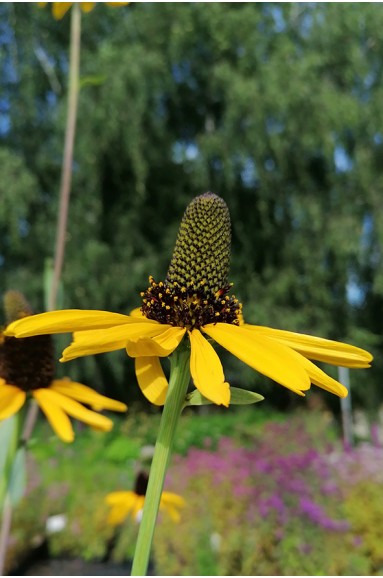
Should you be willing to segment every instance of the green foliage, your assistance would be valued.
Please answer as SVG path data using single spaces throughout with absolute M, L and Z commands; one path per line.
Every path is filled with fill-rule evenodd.
M 279 414 L 267 414 L 259 407 L 228 412 L 199 408 L 198 415 L 190 410 L 183 416 L 178 433 L 177 448 L 166 482 L 166 489 L 181 494 L 187 502 L 177 526 L 164 515 L 160 515 L 156 532 L 153 558 L 156 573 L 166 575 L 381 575 L 383 564 L 380 547 L 382 472 L 382 449 L 366 445 L 346 453 L 339 448 L 334 425 L 325 414 L 308 413 L 283 417 Z M 28 495 L 16 509 L 12 534 L 12 559 L 16 560 L 34 540 L 45 535 L 45 521 L 50 515 L 64 514 L 68 520 L 65 529 L 49 536 L 50 551 L 57 557 L 78 557 L 89 560 L 102 559 L 122 563 L 132 558 L 137 534 L 137 523 L 129 519 L 117 530 L 106 525 L 107 509 L 104 499 L 107 492 L 132 488 L 136 466 L 141 460 L 133 450 L 151 443 L 158 424 L 157 416 L 133 411 L 131 418 L 116 425 L 115 431 L 104 435 L 86 428 L 78 434 L 73 445 L 64 445 L 52 436 L 32 447 L 33 459 L 29 464 Z M 313 502 L 305 514 L 297 507 L 308 492 Z M 313 503 L 321 507 L 319 518 Z M 50 431 L 44 425 L 39 434 Z

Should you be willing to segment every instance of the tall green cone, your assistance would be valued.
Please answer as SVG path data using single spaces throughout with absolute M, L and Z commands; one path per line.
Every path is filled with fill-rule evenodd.
M 212 193 L 208 192 L 195 198 L 188 206 L 184 214 L 180 227 L 175 247 L 165 282 L 171 285 L 176 282 L 179 286 L 198 291 L 203 284 L 210 293 L 214 294 L 228 286 L 228 277 L 230 258 L 231 228 L 229 210 L 224 200 Z
M 156 282 L 153 277 L 149 277 L 150 287 L 141 293 L 142 299 L 141 311 L 147 318 L 178 327 L 184 327 L 189 330 L 200 328 L 209 323 L 222 323 L 239 324 L 241 306 L 234 295 L 227 295 L 232 286 L 228 281 L 230 254 L 231 232 L 229 211 L 224 201 L 214 193 L 206 193 L 195 198 L 188 206 L 183 217 L 165 282 Z

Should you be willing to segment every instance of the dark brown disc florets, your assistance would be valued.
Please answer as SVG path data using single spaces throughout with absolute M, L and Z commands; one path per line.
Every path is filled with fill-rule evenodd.
M 144 496 L 146 495 L 149 477 L 147 473 L 140 471 L 137 475 L 136 477 L 134 490 L 137 495 Z
M 172 285 L 166 282 L 156 283 L 151 276 L 149 279 L 150 285 L 146 291 L 141 293 L 143 299 L 142 312 L 147 318 L 152 319 L 164 324 L 168 324 L 179 327 L 185 327 L 189 330 L 194 328 L 198 329 L 206 324 L 220 322 L 238 325 L 241 306 L 235 296 L 227 294 L 232 285 L 224 287 L 214 295 L 201 284 L 200 288 L 195 290 L 193 285 L 180 287 L 176 282 Z
M 0 377 L 4 379 L 7 384 L 16 386 L 25 391 L 41 388 L 49 387 L 54 377 L 54 356 L 53 343 L 50 335 L 43 335 L 25 338 L 4 337 L 3 342 L 0 346 Z
M 227 294 L 233 285 L 228 282 L 231 234 L 229 211 L 225 202 L 215 194 L 207 193 L 194 199 L 187 208 L 183 217 L 165 282 L 156 283 L 152 277 L 149 278 L 150 286 L 146 291 L 141 293 L 143 300 L 142 311 L 145 316 L 158 322 L 188 329 L 199 328 L 209 323 L 223 322 L 238 325 L 241 306 L 235 296 Z
M 16 386 L 25 391 L 49 387 L 53 379 L 55 370 L 53 341 L 50 335 L 44 335 L 18 339 L 14 337 L 3 336 L 0 331 L 0 378 L 4 379 L 7 384 Z M 8 322 L 32 314 L 32 310 L 22 294 L 15 291 L 8 291 L 3 297 L 6 318 Z

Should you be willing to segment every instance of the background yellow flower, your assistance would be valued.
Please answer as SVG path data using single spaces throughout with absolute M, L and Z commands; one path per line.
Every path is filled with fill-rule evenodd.
M 38 2 L 39 7 L 44 7 L 48 4 L 52 4 L 52 13 L 55 19 L 58 20 L 62 19 L 74 3 L 72 2 L 54 2 L 50 3 L 46 2 Z M 85 13 L 91 12 L 97 3 L 95 2 L 79 2 L 82 11 Z M 108 6 L 115 7 L 127 5 L 130 3 L 128 2 L 105 2 Z

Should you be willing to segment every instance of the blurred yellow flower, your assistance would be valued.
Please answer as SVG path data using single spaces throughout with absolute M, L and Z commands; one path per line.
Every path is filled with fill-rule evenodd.
M 15 338 L 6 336 L 0 330 L 0 421 L 4 420 L 18 412 L 25 403 L 29 394 L 33 397 L 46 416 L 56 434 L 65 442 L 72 442 L 74 438 L 74 432 L 68 416 L 78 419 L 97 429 L 104 431 L 110 431 L 114 425 L 110 419 L 83 406 L 83 402 L 98 411 L 104 409 L 121 412 L 125 412 L 128 406 L 99 394 L 90 388 L 67 378 L 61 379 L 54 379 L 54 350 L 51 336 L 45 335 L 19 340 Z M 12 301 L 12 305 L 18 307 L 17 316 L 22 318 L 31 314 L 30 310 L 22 311 L 20 305 L 26 310 L 26 302 L 21 294 L 12 291 L 5 295 L 6 304 Z
M 39 7 L 44 7 L 48 4 L 52 4 L 52 13 L 55 19 L 58 20 L 62 19 L 74 3 L 72 2 L 38 2 Z M 91 12 L 97 3 L 95 2 L 79 2 L 82 11 L 85 13 Z M 128 5 L 131 2 L 105 2 L 108 6 L 113 7 Z
M 126 518 L 130 516 L 136 521 L 140 521 L 141 513 L 143 508 L 148 481 L 147 473 L 141 472 L 136 476 L 135 491 L 118 491 L 107 494 L 105 501 L 111 509 L 108 516 L 107 523 L 114 526 L 123 523 Z M 160 507 L 160 511 L 163 511 L 169 515 L 173 522 L 178 523 L 180 520 L 180 514 L 179 509 L 183 508 L 185 504 L 184 498 L 174 493 L 164 491 L 161 496 Z

